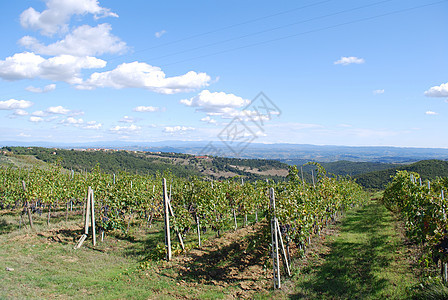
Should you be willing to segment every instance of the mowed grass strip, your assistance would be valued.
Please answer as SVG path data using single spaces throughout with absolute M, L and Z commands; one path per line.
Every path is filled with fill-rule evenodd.
M 253 291 L 248 291 L 244 281 L 242 287 L 239 280 L 231 278 L 224 284 L 218 284 L 212 280 L 187 276 L 189 272 L 180 272 L 179 266 L 183 260 L 168 262 L 151 257 L 151 253 L 158 257 L 158 246 L 162 246 L 162 259 L 164 246 L 163 220 L 157 218 L 149 229 L 146 222 L 132 224 L 128 235 L 118 231 L 106 234 L 104 241 L 100 242 L 99 235 L 97 247 L 93 247 L 90 235 L 80 249 L 72 249 L 83 232 L 82 225 L 82 215 L 78 213 L 71 213 L 66 223 L 65 210 L 55 210 L 49 227 L 46 223 L 46 212 L 41 216 L 33 215 L 35 230 L 23 226 L 19 230 L 20 211 L 0 211 L 0 299 L 51 299 L 56 298 L 71 299 L 225 299 L 237 297 L 249 298 Z M 227 256 L 216 249 L 216 256 L 221 259 L 215 265 L 204 262 L 204 275 L 212 272 L 217 266 L 230 264 L 239 258 L 236 254 Z M 217 233 L 209 229 L 201 234 L 203 244 L 215 245 Z M 184 240 L 187 246 L 197 242 L 196 230 L 191 230 Z M 232 229 L 222 235 L 225 240 L 229 234 L 235 238 L 228 243 L 239 243 L 244 237 L 236 237 Z M 238 227 L 243 228 L 244 216 L 238 216 Z M 172 246 L 176 250 L 177 242 L 174 233 L 172 233 Z M 254 222 L 255 216 L 248 216 L 249 224 Z
M 405 247 L 403 237 L 396 228 L 396 220 L 390 212 L 380 203 L 376 200 L 372 200 L 364 207 L 348 211 L 339 228 L 339 234 L 327 238 L 321 253 L 314 255 L 306 267 L 296 270 L 294 278 L 294 293 L 288 298 L 331 299 L 409 299 L 411 288 L 418 281 L 413 274 L 410 266 L 409 255 L 410 250 Z
M 144 270 L 138 267 L 145 256 L 154 246 L 156 240 L 163 241 L 163 233 L 161 233 L 161 222 L 157 222 L 150 231 L 140 232 L 137 238 L 131 240 L 125 237 L 109 236 L 96 247 L 92 247 L 92 242 L 89 238 L 80 249 L 73 250 L 74 242 L 71 237 L 65 237 L 66 226 L 79 227 L 74 224 L 62 222 L 49 227 L 37 224 L 35 231 L 28 229 L 17 230 L 4 234 L 0 234 L 0 287 L 0 299 L 50 299 L 54 298 L 73 299 L 171 299 L 175 298 L 190 299 L 215 299 L 224 298 L 226 294 L 232 291 L 209 285 L 188 286 L 177 280 L 171 265 L 163 261 L 149 261 Z M 76 230 L 77 234 L 76 239 L 80 236 L 82 230 Z M 12 268 L 14 271 L 7 271 L 6 268 Z

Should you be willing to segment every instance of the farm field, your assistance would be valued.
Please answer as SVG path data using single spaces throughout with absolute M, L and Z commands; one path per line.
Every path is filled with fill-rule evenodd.
M 0 297 L 8 299 L 27 298 L 90 298 L 115 299 L 120 298 L 143 299 L 216 299 L 249 298 L 269 299 L 306 298 L 344 299 L 349 298 L 378 299 L 385 298 L 406 299 L 416 281 L 411 269 L 409 250 L 404 244 L 404 238 L 396 229 L 397 220 L 376 200 L 372 200 L 365 207 L 351 210 L 334 224 L 325 229 L 321 236 L 314 236 L 305 257 L 299 258 L 296 254 L 292 264 L 292 278 L 285 279 L 282 290 L 272 291 L 272 269 L 265 264 L 269 264 L 268 245 L 262 249 L 254 247 L 253 241 L 263 240 L 263 222 L 228 232 L 218 239 L 214 234 L 209 234 L 201 249 L 192 249 L 187 253 L 176 256 L 169 262 L 160 259 L 148 259 L 148 252 L 156 258 L 157 252 L 151 251 L 163 237 L 162 222 L 155 222 L 151 229 L 134 224 L 128 237 L 118 232 L 108 236 L 94 248 L 89 239 L 81 249 L 74 250 L 75 239 L 82 234 L 81 215 L 74 215 L 65 223 L 65 212 L 55 212 L 54 224 L 48 227 L 44 216 L 35 220 L 36 231 L 23 228 L 19 230 L 16 225 L 18 216 L 4 210 L 1 216 L 0 255 L 4 266 L 15 270 L 7 272 L 3 270 L 0 274 L 3 285 Z M 238 219 L 239 225 L 243 225 L 243 219 Z M 185 241 L 193 243 L 193 239 Z
M 169 173 L 152 176 L 125 173 L 104 173 L 97 165 L 90 173 L 69 171 L 56 164 L 24 169 L 1 168 L 0 255 L 4 270 L 0 274 L 3 285 L 0 297 L 10 299 L 46 298 L 163 299 L 214 299 L 251 298 L 264 299 L 308 298 L 339 299 L 356 298 L 369 299 L 426 297 L 428 288 L 443 292 L 445 288 L 437 269 L 445 266 L 443 229 L 446 225 L 444 190 L 446 186 L 445 178 L 423 182 L 417 173 L 399 172 L 383 193 L 368 194 L 348 177 L 326 177 L 326 171 L 318 163 L 310 184 L 305 182 L 296 166 L 290 167 L 286 182 L 264 181 L 247 182 L 237 177 L 222 181 L 175 177 Z M 85 231 L 85 225 L 96 219 L 96 245 L 92 239 L 92 231 Z M 281 275 L 281 289 L 275 289 L 274 271 L 276 265 Z M 279 245 L 280 261 L 273 263 L 275 244 Z M 291 276 L 287 276 L 286 260 L 290 263 Z M 84 244 L 78 244 L 82 237 L 88 237 Z M 430 257 L 437 257 L 436 264 L 431 263 Z M 95 217 L 89 215 L 94 207 Z

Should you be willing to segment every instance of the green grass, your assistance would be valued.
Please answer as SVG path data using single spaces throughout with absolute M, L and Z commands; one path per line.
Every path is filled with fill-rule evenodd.
M 188 264 L 189 270 L 179 274 L 179 265 L 162 261 L 147 260 L 147 255 L 163 242 L 163 222 L 156 220 L 151 228 L 146 228 L 146 224 L 134 223 L 127 235 L 118 232 L 106 235 L 105 240 L 94 247 L 88 239 L 81 249 L 73 250 L 74 244 L 81 234 L 81 215 L 73 212 L 65 223 L 65 209 L 55 210 L 49 228 L 46 223 L 46 212 L 41 217 L 35 216 L 35 231 L 18 226 L 19 211 L 3 211 L 0 215 L 0 299 L 60 298 L 69 299 L 89 298 L 100 299 L 171 299 L 175 298 L 198 299 L 223 299 L 238 296 L 241 289 L 238 282 L 228 281 L 228 285 L 220 286 L 203 279 L 213 272 L 237 264 L 245 256 L 232 244 Z M 396 220 L 381 204 L 374 200 L 364 207 L 348 211 L 340 223 L 335 226 L 337 230 L 335 234 L 315 239 L 308 250 L 306 259 L 297 259 L 293 264 L 293 278 L 288 280 L 282 278 L 284 289 L 277 291 L 262 290 L 250 297 L 257 299 L 294 299 L 298 298 L 317 299 L 409 299 L 411 287 L 418 284 L 410 268 L 408 249 L 403 244 L 403 237 L 395 229 Z M 185 242 L 191 244 L 197 243 L 196 228 L 192 228 Z M 212 241 L 217 234 L 209 229 L 202 237 Z M 201 267 L 204 276 L 196 276 L 195 267 Z M 238 216 L 238 227 L 243 226 L 243 216 Z M 5 267 L 14 268 L 12 272 L 5 271 Z M 255 216 L 249 216 L 249 223 L 253 222 Z M 173 243 L 177 243 L 173 234 Z M 247 238 L 255 240 L 256 236 Z M 239 294 L 244 298 L 247 294 Z M 317 243 L 321 238 L 324 242 Z
M 73 250 L 75 242 L 82 234 L 81 220 L 82 216 L 74 212 L 69 215 L 68 222 L 65 222 L 65 209 L 57 209 L 53 214 L 50 225 L 46 224 L 47 215 L 45 210 L 41 217 L 33 215 L 35 227 L 34 232 L 29 227 L 19 229 L 19 211 L 2 211 L 0 215 L 0 299 L 44 299 L 60 297 L 67 299 L 89 298 L 96 299 L 171 299 L 175 298 L 196 299 L 221 299 L 235 293 L 238 283 L 227 287 L 217 286 L 209 282 L 199 284 L 196 278 L 183 278 L 178 275 L 177 265 L 163 261 L 146 260 L 146 256 L 159 244 L 163 244 L 163 222 L 157 219 L 150 229 L 135 222 L 127 235 L 117 232 L 106 235 L 104 241 L 93 247 L 90 238 L 85 242 L 81 249 Z M 197 243 L 196 231 L 194 227 L 184 241 L 189 244 Z M 204 240 L 213 240 L 217 233 L 208 229 L 206 234 L 201 233 Z M 172 243 L 177 244 L 175 235 L 172 235 Z M 10 272 L 5 270 L 7 267 L 15 270 Z M 243 222 L 239 217 L 239 227 Z M 145 262 L 143 269 L 141 262 Z
M 396 221 L 389 211 L 373 199 L 369 204 L 362 208 L 350 210 L 342 221 L 339 234 L 328 238 L 326 244 L 328 250 L 311 258 L 311 264 L 305 267 L 297 269 L 294 279 L 294 291 L 290 298 L 329 299 L 409 299 L 411 289 L 417 282 L 411 271 L 407 255 L 408 250 L 403 244 L 403 238 L 397 231 L 395 227 Z

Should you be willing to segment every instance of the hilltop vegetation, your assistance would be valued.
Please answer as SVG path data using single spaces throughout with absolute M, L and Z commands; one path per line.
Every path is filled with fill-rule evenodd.
M 384 189 L 387 184 L 392 181 L 392 177 L 397 173 L 395 172 L 404 170 L 412 172 L 418 172 L 421 176 L 422 180 L 432 180 L 438 177 L 448 177 L 448 161 L 436 160 L 424 160 L 408 165 L 404 165 L 394 168 L 378 171 L 371 172 L 355 176 L 356 181 L 361 185 L 366 188 L 373 189 Z
M 36 165 L 45 167 L 46 163 L 54 163 L 58 161 L 65 169 L 80 171 L 89 171 L 98 164 L 105 173 L 117 173 L 121 171 L 126 171 L 131 173 L 155 175 L 157 173 L 164 173 L 168 171 L 179 177 L 207 177 L 218 180 L 235 176 L 239 176 L 249 180 L 254 180 L 268 178 L 278 181 L 284 181 L 288 173 L 289 165 L 276 160 L 231 158 L 208 156 L 199 156 L 187 154 L 167 152 L 152 152 L 121 150 L 91 149 L 87 150 L 73 150 L 37 147 L 3 147 L 1 153 L 7 153 L 0 156 L 0 164 L 22 168 Z M 321 163 L 329 175 L 333 174 L 339 176 L 350 176 L 355 178 L 359 184 L 365 188 L 379 190 L 384 188 L 398 170 L 412 171 L 421 174 L 423 180 L 436 178 L 438 176 L 448 176 L 448 161 L 438 160 L 424 160 L 411 164 L 404 164 L 373 162 L 355 162 L 347 161 L 325 162 Z M 304 165 L 302 169 L 305 182 L 311 182 L 311 170 L 315 171 L 315 165 Z M 305 164 L 307 160 L 299 160 L 297 165 L 301 176 L 300 165 Z
M 328 173 L 338 175 L 345 176 L 347 175 L 352 177 L 361 174 L 377 171 L 396 168 L 398 164 L 375 162 L 355 162 L 343 160 L 342 161 L 330 162 L 325 163 L 325 162 L 319 163 L 324 167 Z M 306 166 L 303 170 L 308 171 L 311 166 Z
M 239 176 L 252 180 L 267 178 L 283 181 L 288 173 L 288 165 L 274 160 L 258 159 L 246 159 L 200 156 L 176 153 L 129 151 L 125 150 L 107 150 L 103 149 L 73 150 L 37 147 L 3 147 L 2 151 L 7 153 L 3 157 L 15 158 L 22 161 L 26 158 L 42 162 L 51 163 L 59 162 L 63 168 L 79 171 L 89 171 L 98 164 L 102 170 L 108 173 L 115 173 L 122 171 L 139 174 L 148 174 L 152 175 L 169 171 L 174 175 L 181 177 L 206 176 L 215 179 L 221 179 L 230 177 Z M 7 159 L 1 160 L 8 165 Z M 10 158 L 9 165 L 13 164 Z

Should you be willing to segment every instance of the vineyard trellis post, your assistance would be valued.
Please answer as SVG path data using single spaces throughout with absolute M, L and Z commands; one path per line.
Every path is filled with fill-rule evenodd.
M 89 185 L 88 190 L 88 194 L 86 203 L 85 216 L 85 229 L 84 233 L 78 241 L 74 248 L 75 249 L 76 249 L 80 248 L 87 237 L 89 232 L 89 222 L 92 229 L 93 246 L 96 246 L 96 240 L 95 211 L 94 196 L 94 192 L 93 190 Z
M 185 250 L 185 248 L 182 236 L 178 228 L 175 225 L 175 231 L 177 235 L 179 241 L 181 245 L 182 250 Z M 174 212 L 171 205 L 171 185 L 170 187 L 170 194 L 168 198 L 168 206 L 170 215 L 174 218 L 175 217 Z
M 271 232 L 272 248 L 273 270 L 274 289 L 279 289 L 281 286 L 280 276 L 279 261 L 278 244 L 277 233 L 277 229 L 275 223 L 276 216 L 275 213 L 275 200 L 274 189 L 270 187 L 270 203 L 271 209 L 273 213 L 273 217 L 271 220 Z
M 29 199 L 24 199 L 25 203 L 25 207 L 28 217 L 30 225 L 30 227 L 33 231 L 34 227 L 31 212 L 30 208 L 29 207 Z M 26 185 L 25 181 L 22 180 L 22 186 L 26 196 L 26 194 L 27 188 L 26 190 Z
M 280 269 L 279 262 L 280 264 L 279 253 L 279 242 L 282 251 L 281 253 L 285 266 L 286 271 L 289 277 L 291 274 L 289 264 L 286 251 L 284 245 L 278 220 L 276 216 L 275 209 L 275 195 L 274 188 L 270 187 L 270 204 L 273 216 L 271 220 L 271 233 L 272 249 L 273 267 L 273 271 L 274 289 L 281 289 Z
M 166 257 L 167 261 L 170 261 L 172 257 L 171 248 L 170 227 L 169 212 L 168 199 L 166 183 L 166 179 L 164 177 L 163 180 L 163 194 L 164 214 L 164 218 L 165 224 L 164 228 L 165 232 L 165 237 Z
M 196 213 L 197 230 L 198 238 L 198 246 L 201 247 L 201 239 L 200 226 L 200 222 L 199 217 Z

